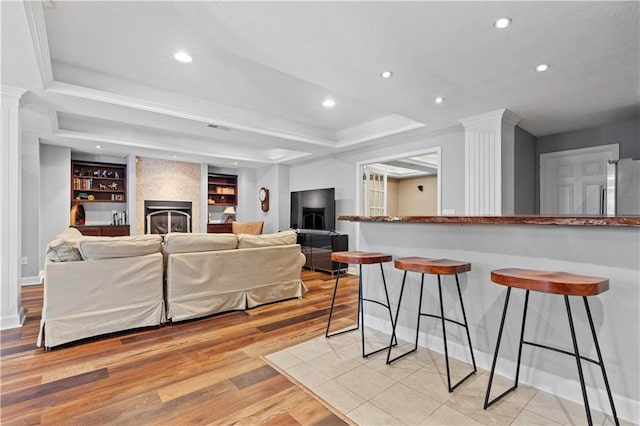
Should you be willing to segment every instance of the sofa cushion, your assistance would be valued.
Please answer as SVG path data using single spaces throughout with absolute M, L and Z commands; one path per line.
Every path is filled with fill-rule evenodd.
M 57 235 L 55 239 L 48 244 L 45 254 L 48 260 L 55 262 L 79 261 L 83 259 L 78 249 L 77 241 L 83 235 L 75 228 L 68 228 L 61 233 Z
M 83 259 L 87 260 L 92 259 L 122 258 L 140 256 L 161 252 L 162 246 L 162 237 L 159 235 L 141 235 L 137 236 L 111 237 L 82 237 L 78 239 L 78 247 Z
M 296 244 L 297 239 L 297 235 L 295 231 L 289 230 L 270 234 L 259 235 L 239 234 L 238 237 L 238 249 L 245 248 L 254 248 Z
M 213 233 L 209 234 L 205 233 L 168 233 L 164 239 L 164 253 L 167 254 L 214 251 L 236 249 L 238 241 L 236 234 Z

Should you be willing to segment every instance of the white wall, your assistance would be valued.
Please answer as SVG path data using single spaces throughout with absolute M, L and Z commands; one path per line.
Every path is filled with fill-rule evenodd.
M 277 232 L 288 228 L 289 200 L 289 167 L 284 165 L 275 165 L 261 168 L 256 171 L 257 177 L 256 185 L 253 193 L 254 203 L 256 204 L 257 218 L 252 220 L 264 220 L 264 226 L 263 232 L 268 233 Z M 258 189 L 265 186 L 269 191 L 270 207 L 268 212 L 262 212 L 258 198 Z
M 32 134 L 23 133 L 22 138 L 22 204 L 21 208 L 22 214 L 22 250 L 21 257 L 26 257 L 27 264 L 22 265 L 21 276 L 21 284 L 39 283 L 39 273 L 41 269 L 40 260 L 39 230 L 40 196 L 40 146 L 38 137 Z
M 71 173 L 70 169 L 71 153 L 70 148 L 41 144 L 40 149 L 40 236 L 39 265 L 43 270 L 45 249 L 47 245 L 58 234 L 68 227 L 70 223 L 69 217 L 71 204 L 70 199 L 70 185 Z

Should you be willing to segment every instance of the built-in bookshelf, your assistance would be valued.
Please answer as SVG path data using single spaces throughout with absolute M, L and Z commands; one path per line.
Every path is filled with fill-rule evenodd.
M 209 173 L 208 178 L 208 182 L 207 201 L 209 206 L 236 206 L 238 197 L 237 190 L 237 175 L 222 174 L 214 173 Z
M 89 203 L 93 202 L 126 203 L 127 199 L 126 170 L 126 165 L 71 160 L 71 201 L 80 201 Z

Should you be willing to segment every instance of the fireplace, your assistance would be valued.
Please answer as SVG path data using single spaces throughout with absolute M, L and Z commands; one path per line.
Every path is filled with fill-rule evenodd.
M 192 203 L 180 201 L 166 201 L 144 200 L 145 216 L 145 234 L 159 234 L 163 235 L 169 232 L 191 232 L 192 220 Z

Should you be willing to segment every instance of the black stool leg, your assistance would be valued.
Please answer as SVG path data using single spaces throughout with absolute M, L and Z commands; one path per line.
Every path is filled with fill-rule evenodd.
M 592 317 L 586 296 L 583 296 L 584 303 L 590 326 L 598 358 L 599 363 L 601 368 L 604 381 L 613 415 L 616 426 L 619 426 L 619 422 L 612 395 L 610 387 L 606 373 L 603 360 L 600 349 L 595 329 L 593 322 Z
M 463 315 L 464 325 L 466 332 L 468 340 L 470 352 L 474 369 L 473 368 L 473 373 L 477 372 L 476 364 L 471 342 L 467 319 L 463 301 L 460 287 L 458 275 L 455 274 L 457 289 L 461 306 L 462 313 Z
M 329 333 L 334 308 L 335 300 L 339 282 L 340 274 L 342 268 L 342 264 L 340 261 L 338 264 L 338 271 L 336 275 L 336 280 L 332 300 L 328 321 L 326 329 L 325 336 L 327 338 L 337 335 L 356 330 L 359 328 L 359 321 L 360 319 L 358 311 L 357 322 L 356 327 L 346 330 L 342 330 L 342 331 L 330 334 Z M 360 307 L 360 291 L 359 293 L 359 309 Z
M 359 311 L 360 321 L 362 325 L 361 330 L 361 336 L 362 356 L 366 358 L 365 349 L 365 342 L 364 331 L 365 327 L 364 322 L 364 308 L 363 297 L 362 274 L 362 264 L 359 264 L 359 308 L 358 306 Z
M 524 337 L 526 320 L 530 290 L 526 290 L 525 297 L 523 316 L 521 330 L 518 354 L 517 363 L 516 373 L 514 383 L 514 388 L 517 388 L 518 384 L 521 361 L 522 350 L 524 341 Z
M 388 293 L 388 289 L 387 289 L 385 276 L 383 268 L 382 263 L 380 263 L 381 275 L 382 275 L 383 285 L 385 293 L 386 301 L 386 306 L 389 313 L 390 318 L 392 326 L 394 321 L 391 309 L 390 301 Z M 397 341 L 395 333 L 395 328 L 393 328 L 392 331 L 392 345 L 397 345 Z
M 515 387 L 512 387 L 504 392 L 493 400 L 489 402 L 489 398 L 494 374 L 502 335 L 507 312 L 510 295 L 511 291 L 511 287 L 508 287 L 505 301 L 504 305 L 503 312 L 498 334 L 497 341 L 491 368 L 487 390 L 485 397 L 484 405 L 484 409 L 486 409 L 491 405 L 503 397 L 508 393 L 515 389 Z
M 577 342 L 573 321 L 571 313 L 570 305 L 568 296 L 566 294 L 564 297 L 568 318 L 574 350 L 574 354 L 576 359 L 579 377 L 585 408 L 587 419 L 589 426 L 593 425 L 584 379 L 582 367 Z
M 421 279 L 421 288 L 420 293 L 418 314 L 414 348 L 406 352 L 391 359 L 390 357 L 393 344 L 393 339 L 394 337 L 399 315 L 401 302 L 407 274 L 406 269 L 404 272 L 400 295 L 396 314 L 395 321 L 393 324 L 393 333 L 388 351 L 387 360 L 386 364 L 389 364 L 414 352 L 417 350 L 421 312 L 422 301 L 424 282 L 424 274 L 422 274 Z

